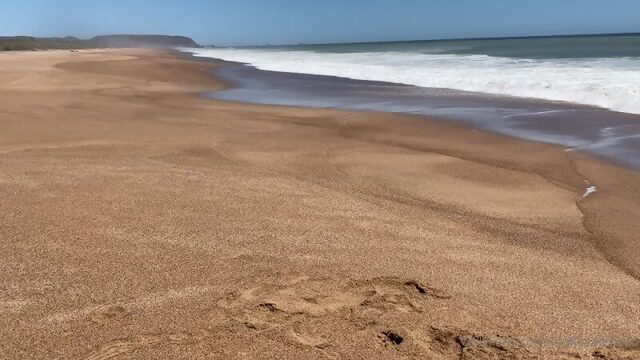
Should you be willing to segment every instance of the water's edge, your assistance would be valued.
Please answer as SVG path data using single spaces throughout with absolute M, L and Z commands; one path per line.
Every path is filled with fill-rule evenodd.
M 434 118 L 466 124 L 476 128 L 517 138 L 559 145 L 570 151 L 579 150 L 624 167 L 640 170 L 640 115 L 622 113 L 595 107 L 568 103 L 492 95 L 445 89 L 422 88 L 408 85 L 324 76 L 260 70 L 248 65 L 210 58 L 199 57 L 183 51 L 182 56 L 201 61 L 226 63 L 213 73 L 229 85 L 226 89 L 205 94 L 208 97 L 223 100 L 262 104 L 386 112 L 428 116 Z

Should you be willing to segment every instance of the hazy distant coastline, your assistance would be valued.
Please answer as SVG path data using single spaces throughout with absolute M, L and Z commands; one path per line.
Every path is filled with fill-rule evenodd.
M 74 37 L 59 37 L 43 38 L 24 36 L 4 37 L 0 37 L 0 51 L 7 51 L 61 49 L 79 49 L 98 48 L 149 47 L 154 48 L 177 47 L 202 47 L 191 38 L 182 36 L 152 35 L 104 35 L 95 37 L 88 39 L 82 39 Z

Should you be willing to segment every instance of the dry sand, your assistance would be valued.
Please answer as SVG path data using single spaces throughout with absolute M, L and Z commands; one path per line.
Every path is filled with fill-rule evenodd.
M 473 359 L 496 358 L 640 358 L 640 256 L 639 252 L 640 174 L 551 146 L 515 140 L 432 120 L 396 115 L 237 104 L 200 98 L 196 93 L 225 86 L 208 75 L 207 70 L 218 65 L 182 59 L 174 54 L 136 50 L 107 51 L 2 53 L 0 61 L 0 358 L 85 358 L 90 359 L 133 358 L 378 358 Z M 597 186 L 598 192 L 584 199 L 585 179 Z

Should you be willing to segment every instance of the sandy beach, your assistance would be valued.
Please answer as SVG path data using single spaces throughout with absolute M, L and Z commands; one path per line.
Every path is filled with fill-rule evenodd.
M 401 115 L 245 104 L 207 99 L 198 94 L 227 86 L 209 73 L 222 64 L 190 60 L 171 52 L 129 49 L 1 53 L 0 63 L 0 359 L 63 359 L 325 358 L 518 359 L 640 359 L 640 173 L 554 146 L 518 140 L 440 121 Z M 590 186 L 598 190 L 584 197 Z

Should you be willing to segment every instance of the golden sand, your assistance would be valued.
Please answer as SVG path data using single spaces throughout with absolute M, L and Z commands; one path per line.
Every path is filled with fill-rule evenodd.
M 511 139 L 433 120 L 388 114 L 250 105 L 204 99 L 196 93 L 225 86 L 206 72 L 217 65 L 183 59 L 172 53 L 135 50 L 3 53 L 0 57 L 0 358 L 174 359 L 179 358 L 425 358 L 441 359 L 616 357 L 640 358 L 640 174 L 552 146 Z M 599 190 L 583 199 L 587 180 Z

